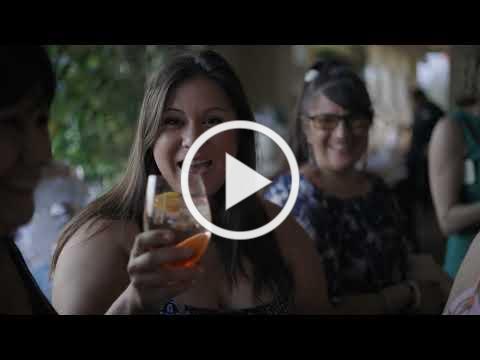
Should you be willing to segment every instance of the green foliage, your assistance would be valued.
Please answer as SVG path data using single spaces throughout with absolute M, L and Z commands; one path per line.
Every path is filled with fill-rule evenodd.
M 124 169 L 133 138 L 144 89 L 147 60 L 151 62 L 155 59 L 155 66 L 161 59 L 162 47 L 105 45 L 91 46 L 55 45 L 48 48 L 55 67 L 58 81 L 57 94 L 52 108 L 51 119 L 52 148 L 55 158 L 65 160 L 73 166 L 82 166 L 86 180 L 98 182 L 108 186 Z

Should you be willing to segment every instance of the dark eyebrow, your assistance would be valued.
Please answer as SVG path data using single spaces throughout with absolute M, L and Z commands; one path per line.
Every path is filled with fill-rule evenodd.
M 183 114 L 183 111 L 182 111 L 178 109 L 172 108 L 169 108 L 165 109 L 165 112 L 171 112 L 169 111 L 174 112 L 179 112 Z
M 214 111 L 219 111 L 228 112 L 228 110 L 217 106 L 218 107 L 212 107 L 205 110 L 205 112 Z M 183 113 L 183 111 L 179 109 L 172 108 L 168 108 L 164 110 L 166 111 L 164 112 L 170 111 L 174 111 Z
M 334 116 L 341 117 L 348 116 L 348 114 L 344 115 L 341 115 L 333 113 L 320 113 L 316 114 L 310 115 L 307 117 L 313 118 L 321 116 Z
M 206 113 L 214 111 L 229 112 L 229 111 L 230 110 L 219 107 L 213 107 L 205 110 L 204 113 Z M 174 108 L 166 108 L 164 112 L 178 112 L 183 114 L 184 113 L 182 110 Z

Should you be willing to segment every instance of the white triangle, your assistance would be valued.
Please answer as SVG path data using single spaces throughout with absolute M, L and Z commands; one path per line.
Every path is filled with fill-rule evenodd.
M 226 154 L 226 210 L 228 210 L 239 203 L 272 183 L 271 181 L 252 169 L 228 154 Z

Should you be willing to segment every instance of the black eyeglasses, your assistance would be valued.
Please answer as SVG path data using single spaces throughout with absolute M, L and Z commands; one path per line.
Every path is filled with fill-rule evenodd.
M 372 120 L 368 116 L 361 114 L 349 114 L 345 115 L 329 114 L 318 114 L 320 115 L 311 116 L 303 115 L 302 117 L 304 121 L 310 121 L 315 129 L 325 131 L 332 131 L 336 129 L 342 121 L 354 134 L 361 135 L 368 133 L 372 124 Z

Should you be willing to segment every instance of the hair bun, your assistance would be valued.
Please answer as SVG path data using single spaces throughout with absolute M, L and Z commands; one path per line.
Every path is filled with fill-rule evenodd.
M 309 71 L 305 75 L 304 82 L 309 83 L 315 80 L 320 76 L 325 76 L 329 77 L 334 74 L 338 76 L 338 75 L 346 73 L 349 74 L 353 71 L 351 65 L 346 60 L 331 58 L 333 59 L 319 59 L 311 66 Z

